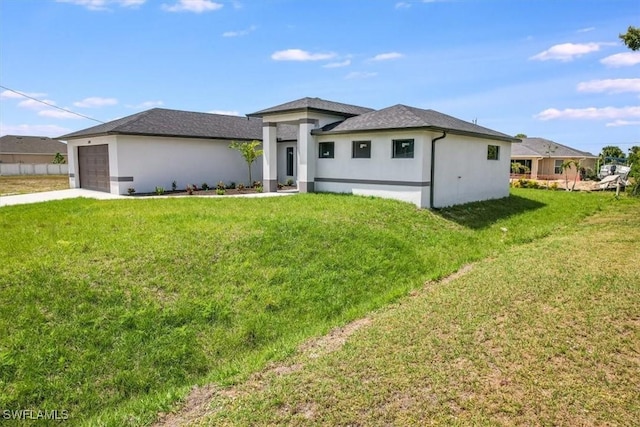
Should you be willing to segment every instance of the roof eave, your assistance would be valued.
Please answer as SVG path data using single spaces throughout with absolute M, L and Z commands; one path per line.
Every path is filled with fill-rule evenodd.
M 490 135 L 482 133 L 465 131 L 433 126 L 416 126 L 414 127 L 405 127 L 383 128 L 374 128 L 353 130 L 323 131 L 319 129 L 315 129 L 311 131 L 312 135 L 334 135 L 356 133 L 360 133 L 384 131 L 401 131 L 424 130 L 440 132 L 445 132 L 452 134 L 467 136 L 478 137 L 485 139 L 497 140 L 507 142 L 522 142 L 519 139 L 507 136 L 502 137 L 497 135 Z
M 178 138 L 201 139 L 235 140 L 245 140 L 249 141 L 261 138 L 241 137 L 219 136 L 204 136 L 190 135 L 168 134 L 143 133 L 129 132 L 121 132 L 113 131 L 111 132 L 105 132 L 93 134 L 87 134 L 70 137 L 65 137 L 65 140 L 92 138 L 106 136 L 115 136 L 119 135 L 128 136 L 146 136 L 157 137 Z

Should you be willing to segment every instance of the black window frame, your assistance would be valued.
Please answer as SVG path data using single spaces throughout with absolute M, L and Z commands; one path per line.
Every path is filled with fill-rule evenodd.
M 294 167 L 295 151 L 295 147 L 286 147 L 286 176 L 294 176 Z
M 392 142 L 392 158 L 396 158 L 400 159 L 405 158 L 409 159 L 410 158 L 414 158 L 415 154 L 415 139 L 393 139 Z M 409 143 L 410 150 L 398 150 L 398 148 L 405 148 L 399 146 L 405 143 Z
M 498 145 L 493 145 L 489 144 L 488 146 L 487 153 L 487 160 L 500 160 L 500 146 Z
M 353 140 L 352 143 L 352 158 L 365 159 L 371 159 L 371 140 Z M 362 147 L 362 144 L 366 144 L 366 147 Z
M 328 142 L 319 142 L 319 148 L 318 157 L 321 158 L 335 158 L 335 142 L 331 141 L 326 141 Z M 329 149 L 327 154 L 325 156 L 324 151 L 328 150 L 327 149 L 327 148 Z M 323 150 L 323 146 L 324 146 L 328 147 Z

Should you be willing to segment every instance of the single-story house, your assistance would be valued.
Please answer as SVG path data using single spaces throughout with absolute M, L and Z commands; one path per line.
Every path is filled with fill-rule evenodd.
M 563 163 L 570 160 L 579 161 L 582 168 L 595 171 L 596 167 L 596 161 L 598 157 L 588 152 L 584 152 L 543 138 L 535 137 L 530 138 L 522 138 L 522 142 L 513 146 L 511 154 L 512 170 L 512 177 L 522 177 L 534 179 L 555 180 L 565 178 L 565 172 L 562 167 Z M 579 171 L 573 166 L 567 170 L 567 177 L 572 180 Z
M 434 111 L 400 105 L 378 110 L 314 98 L 303 98 L 240 117 L 170 110 L 157 108 L 63 136 L 69 148 L 70 185 L 122 194 L 131 186 L 138 192 L 150 192 L 157 186 L 168 187 L 174 179 L 181 186 L 187 183 L 245 181 L 247 166 L 239 153 L 227 147 L 231 140 L 263 140 L 263 160 L 254 164 L 254 176 L 263 176 L 264 191 L 277 191 L 277 185 L 290 179 L 296 181 L 300 192 L 341 192 L 392 198 L 410 202 L 420 207 L 441 207 L 473 201 L 508 197 L 511 144 L 520 140 L 505 134 Z
M 474 201 L 508 197 L 511 144 L 520 140 L 499 132 L 434 111 L 399 105 L 377 110 L 313 98 L 304 98 L 252 113 L 247 116 L 262 118 L 264 155 L 263 173 L 265 190 L 276 191 L 280 167 L 278 152 L 277 126 L 283 124 L 297 126 L 298 132 L 295 152 L 297 169 L 295 170 L 299 192 L 335 192 L 377 196 L 408 201 L 420 207 L 442 207 Z
M 47 137 L 37 136 L 5 135 L 0 138 L 0 163 L 49 164 L 53 162 L 56 154 L 60 153 L 66 160 L 67 156 L 67 145 L 61 141 Z

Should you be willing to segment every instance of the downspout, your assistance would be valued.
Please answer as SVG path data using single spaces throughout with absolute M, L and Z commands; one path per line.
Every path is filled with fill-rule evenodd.
M 443 139 L 448 135 L 444 130 L 442 135 L 431 140 L 431 153 L 430 176 L 430 209 L 434 209 L 434 198 L 435 188 L 434 184 L 435 176 L 435 143 L 439 140 Z

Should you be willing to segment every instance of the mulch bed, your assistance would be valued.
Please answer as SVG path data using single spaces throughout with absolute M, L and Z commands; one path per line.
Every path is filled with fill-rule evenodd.
M 148 193 L 135 193 L 130 196 L 135 197 L 156 196 L 160 195 L 165 196 L 186 196 L 190 195 L 197 196 L 218 196 L 214 187 L 213 189 L 203 190 L 194 190 L 191 195 L 184 189 L 174 191 L 170 190 L 166 191 L 162 194 L 158 194 L 154 192 Z M 241 190 L 237 189 L 225 189 L 224 196 L 236 195 L 251 194 L 259 193 L 253 188 L 246 188 Z M 296 190 L 296 186 L 284 186 L 277 191 L 287 191 Z

